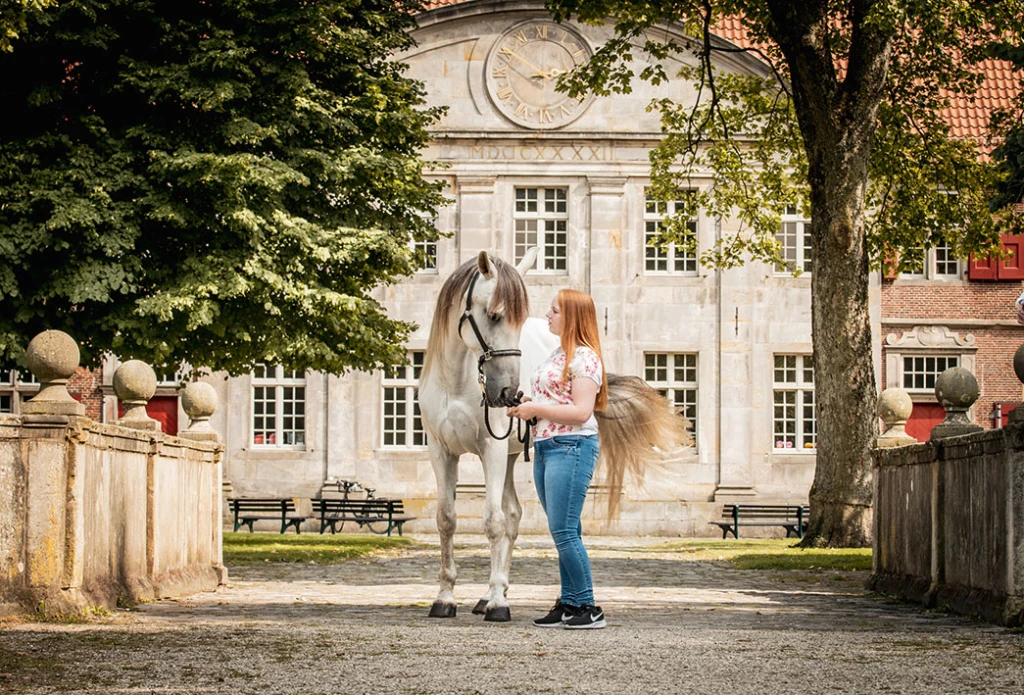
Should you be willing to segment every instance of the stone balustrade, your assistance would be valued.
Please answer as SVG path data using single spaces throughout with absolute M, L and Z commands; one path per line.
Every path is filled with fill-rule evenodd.
M 946 419 L 932 430 L 930 442 L 920 443 L 898 437 L 901 443 L 884 444 L 882 435 L 874 455 L 873 571 L 869 587 L 934 607 L 942 607 L 1009 625 L 1024 624 L 1024 545 L 1019 540 L 1024 521 L 1024 407 L 1014 410 L 1008 427 L 986 431 L 968 419 L 968 412 L 979 396 L 978 382 L 970 371 L 956 367 L 943 372 L 936 381 L 936 397 L 946 410 Z M 879 414 L 894 423 L 910 414 L 906 399 L 888 389 L 880 397 Z M 1024 345 L 1015 356 L 1015 371 L 1024 382 Z
M 156 389 L 156 378 L 151 366 L 135 360 L 124 363 L 114 376 L 115 391 L 126 411 L 116 424 L 102 424 L 84 417 L 84 408 L 68 394 L 65 384 L 78 366 L 79 350 L 73 338 L 58 331 L 46 331 L 31 341 L 27 350 L 27 366 L 42 384 L 39 394 L 24 404 L 22 416 L 0 415 L 0 613 L 39 610 L 52 614 L 74 612 L 88 606 L 115 606 L 120 599 L 139 600 L 215 589 L 227 576 L 222 564 L 221 473 L 222 445 L 207 421 L 217 406 L 215 390 L 206 383 L 189 384 L 182 397 L 192 425 L 177 438 L 164 434 L 144 408 Z

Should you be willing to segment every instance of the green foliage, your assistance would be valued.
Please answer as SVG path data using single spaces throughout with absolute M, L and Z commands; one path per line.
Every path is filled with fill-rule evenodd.
M 438 238 L 429 218 L 441 199 L 439 184 L 424 182 L 419 154 L 440 111 L 424 108 L 421 84 L 406 79 L 392 55 L 412 45 L 407 32 L 420 0 L 329 0 L 315 3 L 238 0 L 161 3 L 130 0 L 68 0 L 55 9 L 30 15 L 27 34 L 0 61 L 0 100 L 5 106 L 5 126 L 0 148 L 0 303 L 0 362 L 16 360 L 31 336 L 46 328 L 62 328 L 81 342 L 85 359 L 94 363 L 106 351 L 164 366 L 186 361 L 193 365 L 242 373 L 261 360 L 335 373 L 402 362 L 410 324 L 388 318 L 371 290 L 416 270 L 409 241 Z
M 383 551 L 412 546 L 414 542 L 404 537 L 360 535 L 292 535 L 257 533 L 225 533 L 223 555 L 225 565 L 229 567 L 243 565 L 263 564 L 268 562 L 334 564 Z
M 25 30 L 29 16 L 36 14 L 56 4 L 56 0 L 0 0 L 0 52 L 11 52 L 13 42 L 19 38 Z
M 957 256 L 994 251 L 1010 217 L 1001 201 L 994 216 L 989 204 L 1006 173 L 985 158 L 987 144 L 954 139 L 942 117 L 952 98 L 972 99 L 982 80 L 981 61 L 991 55 L 992 36 L 1019 37 L 1024 29 L 1021 1 L 966 3 L 956 0 L 881 2 L 789 3 L 789 13 L 820 13 L 822 33 L 813 37 L 813 49 L 829 59 L 815 66 L 807 55 L 784 54 L 777 41 L 779 3 L 758 0 L 709 2 L 689 0 L 668 3 L 661 0 L 552 0 L 549 4 L 558 15 L 595 23 L 614 17 L 616 37 L 600 48 L 591 64 L 562 80 L 567 91 L 630 92 L 637 76 L 656 84 L 679 79 L 693 84 L 697 97 L 692 104 L 658 98 L 648 107 L 660 114 L 664 139 L 651 155 L 654 196 L 663 200 L 676 199 L 678 190 L 710 177 L 712 185 L 687 198 L 657 243 L 688 243 L 684 222 L 699 210 L 740 220 L 740 230 L 701 253 L 700 263 L 727 268 L 751 259 L 772 263 L 781 262 L 776 236 L 784 207 L 797 204 L 809 218 L 812 182 L 808 178 L 808 152 L 814 152 L 842 167 L 841 156 L 868 144 L 870 180 L 864 195 L 869 216 L 864 227 L 874 267 L 896 258 L 901 268 L 919 263 L 923 250 L 941 240 L 951 244 Z M 851 113 L 867 105 L 872 95 L 861 93 L 865 70 L 882 68 L 865 65 L 874 41 L 889 40 L 892 48 L 874 132 L 863 133 L 860 141 L 825 143 L 810 117 L 799 124 L 795 110 L 802 91 L 822 90 Z M 739 17 L 756 48 L 744 50 L 709 35 L 725 17 Z M 741 59 L 748 75 L 719 68 L 726 57 Z M 822 118 L 844 118 L 849 113 L 817 114 Z M 843 152 L 820 152 L 826 144 Z

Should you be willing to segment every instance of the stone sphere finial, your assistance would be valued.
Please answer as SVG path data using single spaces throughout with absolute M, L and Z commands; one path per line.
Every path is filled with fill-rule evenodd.
M 979 387 L 975 376 L 967 369 L 960 367 L 952 367 L 942 372 L 935 381 L 935 396 L 946 412 L 945 420 L 932 429 L 931 440 L 981 431 L 982 427 L 970 421 L 967 413 L 979 396 Z
M 208 421 L 214 413 L 218 405 L 218 398 L 216 390 L 211 384 L 204 382 L 191 382 L 183 390 L 181 396 L 182 407 L 190 420 L 190 424 L 188 428 L 179 434 L 180 437 L 192 439 L 211 441 L 219 441 L 219 437 Z
M 1013 368 L 1018 380 L 1024 383 L 1024 343 L 1015 352 L 1013 359 Z M 1015 423 L 1024 422 L 1024 406 L 1019 406 L 1009 413 L 1009 421 Z
M 896 387 L 884 389 L 879 396 L 877 407 L 877 413 L 886 425 L 886 430 L 876 441 L 876 446 L 883 447 L 901 446 L 916 443 L 916 439 L 908 435 L 904 429 L 913 409 L 913 403 L 910 396 L 904 389 Z
M 156 392 L 157 380 L 154 370 L 147 364 L 139 360 L 131 360 L 122 364 L 115 372 L 113 378 L 113 386 L 115 393 L 125 408 L 124 415 L 117 421 L 119 425 L 140 429 L 161 431 L 160 423 L 149 416 L 146 410 L 146 405 Z
M 29 414 L 85 415 L 85 407 L 73 399 L 67 391 L 68 380 L 74 375 L 79 365 L 80 353 L 78 346 L 74 339 L 66 333 L 56 330 L 47 330 L 34 337 L 30 342 L 26 350 L 26 366 L 39 381 L 41 385 L 39 393 L 23 405 L 22 413 Z

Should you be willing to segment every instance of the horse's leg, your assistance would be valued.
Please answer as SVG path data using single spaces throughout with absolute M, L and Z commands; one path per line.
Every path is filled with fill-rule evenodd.
M 510 453 L 507 458 L 507 465 L 502 498 L 502 508 L 505 518 L 506 535 L 508 543 L 508 550 L 505 554 L 505 560 L 503 568 L 504 576 L 509 579 L 512 559 L 512 551 L 517 537 L 522 513 L 522 509 L 514 485 L 514 466 L 519 453 Z M 476 614 L 485 614 L 487 606 L 491 599 L 493 592 L 489 590 L 485 596 L 479 600 L 472 612 Z
M 437 506 L 436 521 L 440 540 L 441 564 L 439 575 L 439 593 L 430 610 L 429 617 L 455 617 L 457 605 L 453 594 L 453 590 L 457 576 L 454 554 L 453 538 L 456 526 L 455 495 L 458 473 L 458 457 L 450 453 L 431 437 L 427 442 L 437 483 Z
M 503 622 L 510 620 L 510 611 L 506 596 L 508 585 L 508 558 L 511 552 L 502 502 L 507 466 L 507 446 L 493 441 L 483 450 L 481 458 L 484 468 L 486 491 L 484 514 L 483 518 L 485 531 L 491 547 L 491 570 L 485 615 L 485 620 Z
M 504 568 L 505 576 L 509 578 L 510 574 L 514 544 L 517 540 L 522 513 L 522 508 L 516 492 L 514 480 L 515 466 L 519 453 L 510 453 L 507 458 L 507 466 L 504 484 L 503 506 L 506 522 L 506 533 L 509 547 Z

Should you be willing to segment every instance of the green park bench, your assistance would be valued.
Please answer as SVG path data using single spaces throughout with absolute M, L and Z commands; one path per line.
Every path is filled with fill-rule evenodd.
M 319 517 L 321 535 L 329 528 L 332 534 L 336 533 L 338 524 L 342 525 L 346 522 L 355 522 L 360 528 L 366 526 L 371 532 L 390 535 L 395 528 L 402 536 L 402 525 L 415 517 L 404 516 L 404 508 L 402 500 L 378 498 L 366 499 L 319 499 L 313 501 L 314 511 Z
M 297 500 L 292 498 L 234 498 L 229 500 L 230 507 L 234 515 L 234 531 L 238 531 L 243 526 L 248 526 L 253 533 L 253 523 L 259 520 L 272 520 L 280 523 L 280 533 L 284 534 L 289 526 L 294 526 L 296 534 L 300 534 L 300 525 L 306 520 L 310 518 L 310 514 L 303 514 L 297 510 Z
M 793 536 L 802 539 L 810 508 L 806 505 L 768 505 L 739 504 L 723 506 L 722 521 L 713 521 L 709 524 L 720 526 L 725 540 L 730 532 L 738 539 L 740 526 L 778 526 L 786 529 L 787 538 Z

